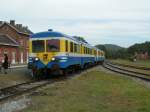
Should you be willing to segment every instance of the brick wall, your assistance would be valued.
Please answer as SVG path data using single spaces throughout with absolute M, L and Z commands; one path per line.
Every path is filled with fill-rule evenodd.
M 144 52 L 146 53 L 135 53 L 137 59 L 140 60 L 145 60 L 149 59 L 149 57 L 148 52 Z
M 28 50 L 29 47 L 27 43 L 29 39 L 29 36 L 25 34 L 21 34 L 19 33 L 14 29 L 10 26 L 6 24 L 7 25 L 3 25 L 3 27 L 0 27 L 0 33 L 5 34 L 11 37 L 17 42 L 19 43 L 19 47 L 17 48 L 13 48 L 13 49 L 12 51 L 11 47 L 2 46 L 6 48 L 7 48 L 11 55 L 14 51 L 15 52 L 16 58 L 16 62 L 22 63 L 22 62 L 26 63 L 27 62 L 27 58 Z M 2 47 L 0 50 L 3 52 Z M 10 55 L 10 59 L 12 59 L 11 57 Z M 22 57 L 23 59 L 20 58 Z

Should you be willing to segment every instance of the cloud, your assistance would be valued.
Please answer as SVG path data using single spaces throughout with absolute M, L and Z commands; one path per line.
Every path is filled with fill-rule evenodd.
M 112 43 L 117 44 L 123 46 L 129 46 L 137 42 L 141 42 L 149 40 L 150 42 L 150 14 L 149 16 L 150 8 L 149 6 L 150 2 L 149 0 L 60 0 L 5 0 L 1 0 L 0 15 L 1 13 L 0 20 L 5 20 L 9 21 L 11 19 L 16 19 L 17 23 L 21 23 L 25 25 L 28 25 L 30 29 L 34 32 L 44 31 L 50 28 L 59 31 L 63 32 L 70 35 L 77 35 L 84 36 L 91 44 Z

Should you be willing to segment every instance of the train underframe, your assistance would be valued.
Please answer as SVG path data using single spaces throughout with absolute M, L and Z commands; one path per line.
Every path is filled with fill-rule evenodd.
M 53 76 L 58 76 L 63 75 L 67 76 L 65 75 L 71 74 L 76 72 L 80 72 L 81 71 L 92 67 L 98 65 L 103 64 L 104 61 L 98 61 L 93 63 L 91 62 L 85 63 L 85 64 L 81 66 L 80 64 L 71 65 L 65 68 L 60 68 L 59 65 L 55 64 L 50 68 L 45 67 L 43 68 L 38 69 L 37 67 L 33 66 L 28 69 L 30 69 L 30 73 L 33 78 L 38 79 L 44 79 L 49 78 Z

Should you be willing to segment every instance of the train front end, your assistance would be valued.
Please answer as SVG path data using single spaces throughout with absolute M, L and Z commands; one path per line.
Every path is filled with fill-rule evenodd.
M 50 31 L 48 32 L 43 32 L 35 34 L 34 34 L 30 37 L 29 44 L 29 58 L 28 67 L 30 71 L 32 76 L 37 78 L 41 78 L 49 76 L 49 74 L 61 74 L 60 66 L 59 65 L 59 61 L 57 56 L 61 51 L 60 46 L 63 46 L 61 41 L 61 35 L 59 33 Z

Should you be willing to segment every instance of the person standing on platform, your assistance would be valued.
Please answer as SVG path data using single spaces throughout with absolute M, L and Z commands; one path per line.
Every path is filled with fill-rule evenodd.
M 4 73 L 7 74 L 8 64 L 8 58 L 7 54 L 4 54 L 4 64 L 3 62 Z

